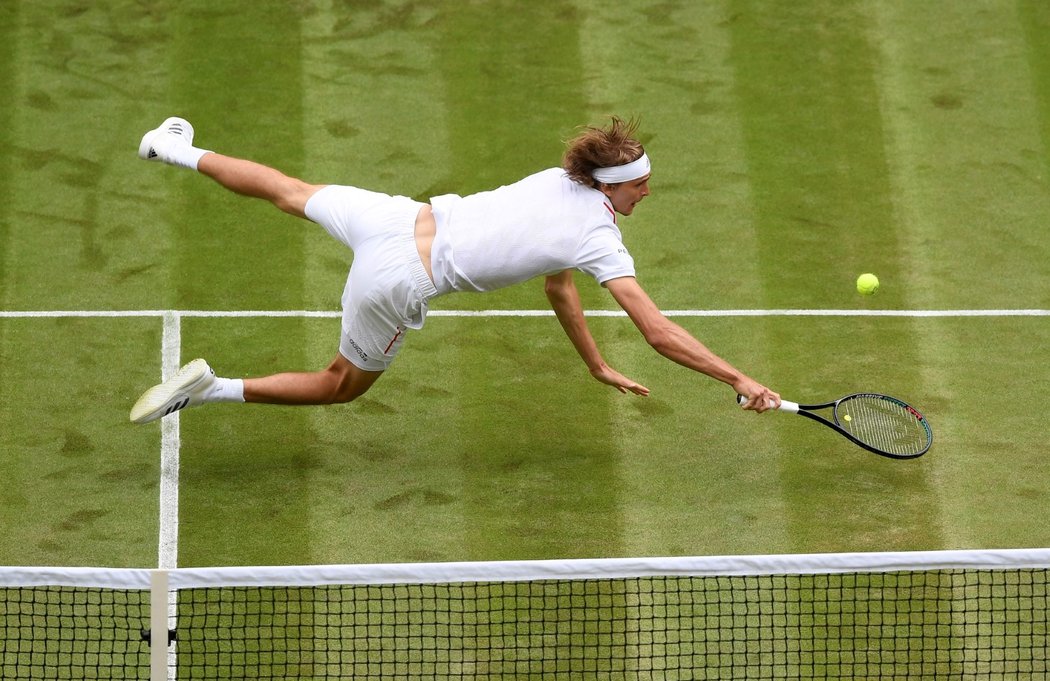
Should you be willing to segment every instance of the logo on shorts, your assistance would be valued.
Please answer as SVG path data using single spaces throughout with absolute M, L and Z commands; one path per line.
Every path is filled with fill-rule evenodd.
M 351 338 L 347 340 L 354 349 L 362 360 L 366 361 L 369 359 L 367 355 L 354 340 Z

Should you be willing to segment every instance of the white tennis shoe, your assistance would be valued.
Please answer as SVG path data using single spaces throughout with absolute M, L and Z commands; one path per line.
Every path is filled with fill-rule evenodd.
M 214 386 L 216 381 L 214 372 L 204 359 L 196 359 L 181 368 L 177 373 L 166 381 L 149 389 L 137 400 L 130 413 L 130 420 L 135 423 L 147 423 L 185 408 L 202 404 Z
M 173 145 L 184 145 L 188 147 L 193 145 L 194 131 L 193 127 L 187 120 L 177 117 L 169 117 L 157 128 L 148 132 L 143 136 L 139 146 L 138 157 L 147 160 L 159 160 L 169 163 L 173 162 L 171 151 Z

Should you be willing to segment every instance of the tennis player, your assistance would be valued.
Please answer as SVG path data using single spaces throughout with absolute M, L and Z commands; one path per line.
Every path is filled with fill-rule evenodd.
M 725 383 L 748 398 L 744 408 L 762 412 L 779 403 L 779 395 L 740 372 L 662 314 L 636 280 L 634 262 L 622 240 L 616 214 L 629 216 L 650 191 L 650 160 L 635 136 L 636 124 L 615 117 L 604 128 L 588 127 L 568 143 L 561 167 L 544 170 L 498 189 L 465 196 L 442 195 L 425 203 L 348 186 L 310 184 L 263 165 L 194 147 L 194 127 L 182 118 L 170 118 L 141 138 L 139 157 L 196 170 L 234 193 L 267 200 L 284 212 L 314 221 L 355 253 L 342 296 L 342 331 L 337 355 L 325 370 L 241 379 L 218 378 L 204 359 L 193 360 L 167 381 L 148 389 L 131 409 L 130 419 L 137 423 L 149 422 L 184 408 L 212 402 L 247 402 L 292 405 L 316 405 L 349 402 L 367 392 L 394 360 L 409 331 L 422 328 L 431 299 L 458 291 L 485 292 L 544 276 L 546 295 L 564 330 L 594 378 L 624 393 L 647 396 L 650 390 L 607 365 L 588 328 L 572 273 L 578 269 L 606 288 L 653 348 L 666 358 Z

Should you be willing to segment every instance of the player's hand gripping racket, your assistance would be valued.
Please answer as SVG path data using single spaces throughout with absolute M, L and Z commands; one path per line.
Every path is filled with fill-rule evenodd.
M 876 454 L 892 458 L 903 459 L 915 458 L 927 452 L 932 443 L 932 431 L 925 417 L 917 410 L 899 399 L 876 393 L 860 393 L 847 396 L 832 402 L 812 405 L 805 405 L 783 400 L 778 410 L 801 415 L 828 426 L 861 447 Z M 830 420 L 813 412 L 830 410 Z M 738 394 L 737 402 L 742 405 L 748 399 Z

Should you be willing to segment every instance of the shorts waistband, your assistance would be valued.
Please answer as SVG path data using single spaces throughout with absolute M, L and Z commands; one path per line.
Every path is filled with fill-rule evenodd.
M 417 288 L 424 299 L 428 301 L 438 295 L 438 291 L 433 281 L 427 273 L 419 254 L 416 244 L 413 218 L 411 230 L 404 237 L 401 244 L 404 254 L 405 260 L 409 267 L 410 273 Z

